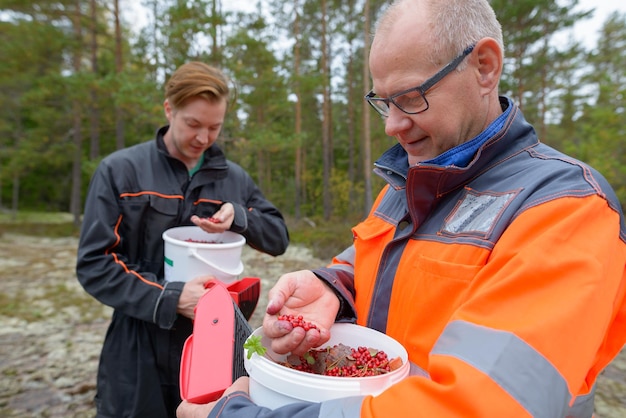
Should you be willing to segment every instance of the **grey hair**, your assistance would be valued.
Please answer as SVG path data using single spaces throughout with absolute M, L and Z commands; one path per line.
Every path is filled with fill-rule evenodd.
M 503 52 L 504 48 L 502 29 L 493 9 L 487 0 L 395 0 L 386 10 L 377 24 L 376 32 L 383 32 L 391 30 L 395 21 L 402 15 L 406 13 L 405 6 L 410 3 L 422 3 L 427 10 L 430 17 L 429 22 L 430 29 L 428 33 L 431 49 L 428 53 L 428 59 L 434 65 L 439 66 L 461 53 L 464 49 L 483 38 L 490 37 L 497 41 Z M 466 66 L 464 61 L 456 70 L 461 70 Z

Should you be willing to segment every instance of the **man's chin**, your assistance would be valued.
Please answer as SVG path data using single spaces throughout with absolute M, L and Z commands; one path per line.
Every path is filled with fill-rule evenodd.
M 427 160 L 430 158 L 423 156 L 414 156 L 410 155 L 409 154 L 408 159 L 409 166 L 417 165 L 417 164 Z
M 203 149 L 200 150 L 194 149 L 186 151 L 185 159 L 197 161 L 203 154 L 205 150 Z

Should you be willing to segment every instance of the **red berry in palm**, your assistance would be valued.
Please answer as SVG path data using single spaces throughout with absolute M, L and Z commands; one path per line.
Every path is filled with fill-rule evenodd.
M 290 322 L 294 328 L 297 327 L 302 327 L 306 331 L 313 329 L 317 329 L 317 326 L 311 322 L 305 321 L 302 315 L 298 315 L 296 316 L 292 314 L 283 314 L 278 316 L 278 319 Z

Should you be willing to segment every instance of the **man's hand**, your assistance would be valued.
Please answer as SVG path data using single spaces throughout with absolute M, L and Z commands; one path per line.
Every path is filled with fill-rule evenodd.
M 333 324 L 340 306 L 339 299 L 332 289 L 309 270 L 302 270 L 283 275 L 269 292 L 269 301 L 263 323 L 263 334 L 271 339 L 271 347 L 274 352 L 282 354 L 289 352 L 298 355 L 302 355 L 310 349 L 322 345 L 330 339 L 330 328 Z M 277 314 L 283 314 L 302 315 L 305 320 L 314 323 L 318 328 L 306 331 L 300 327 L 293 327 L 289 321 L 278 320 Z
M 219 400 L 206 404 L 195 404 L 184 401 L 178 406 L 176 413 L 177 418 L 207 418 L 209 414 Z M 249 377 L 240 377 L 223 393 L 222 398 L 234 392 L 242 392 L 249 393 Z
M 233 204 L 228 202 L 223 204 L 219 210 L 209 218 L 201 218 L 195 215 L 189 219 L 197 226 L 198 226 L 206 232 L 211 233 L 220 233 L 230 229 L 231 226 L 234 221 L 235 212 Z
M 206 283 L 210 280 L 216 278 L 212 276 L 200 276 L 188 281 L 183 288 L 178 302 L 177 313 L 191 319 L 194 319 L 195 314 L 194 310 L 199 300 L 208 290 L 206 287 Z

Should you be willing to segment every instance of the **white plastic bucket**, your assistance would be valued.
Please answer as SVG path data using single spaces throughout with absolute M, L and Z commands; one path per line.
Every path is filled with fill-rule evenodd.
M 243 265 L 241 261 L 241 253 L 246 241 L 242 235 L 228 231 L 221 233 L 209 233 L 196 226 L 184 226 L 168 229 L 162 235 L 164 242 L 164 262 L 165 280 L 170 281 L 187 281 L 202 275 L 213 275 L 219 280 L 227 284 L 235 281 L 243 271 Z
M 353 348 L 363 346 L 385 351 L 389 358 L 401 357 L 403 365 L 398 369 L 382 375 L 365 377 L 336 377 L 319 375 L 295 370 L 276 363 L 275 361 L 285 361 L 286 355 L 277 354 L 271 350 L 269 341 L 262 333 L 262 328 L 256 329 L 252 335 L 262 335 L 262 345 L 267 348 L 267 353 L 274 361 L 265 356 L 261 357 L 255 353 L 248 360 L 246 351 L 244 358 L 244 366 L 250 378 L 249 391 L 251 399 L 259 405 L 273 409 L 295 402 L 302 401 L 319 402 L 337 398 L 352 396 L 377 395 L 393 384 L 408 376 L 410 369 L 407 353 L 403 346 L 391 337 L 372 329 L 352 324 L 337 323 L 331 327 L 331 338 L 323 347 L 330 346 L 341 343 Z

